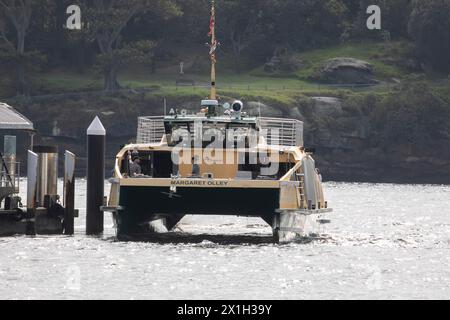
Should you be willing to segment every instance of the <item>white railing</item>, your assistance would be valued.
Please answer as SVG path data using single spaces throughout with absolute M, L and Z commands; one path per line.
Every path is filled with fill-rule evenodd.
M 296 146 L 303 147 L 303 130 L 304 126 L 302 121 L 292 119 L 274 118 L 260 117 L 260 127 L 264 130 L 268 130 L 264 133 L 266 136 L 266 141 L 268 145 L 291 146 Z M 143 144 L 160 143 L 165 133 L 164 120 L 164 116 L 155 116 L 151 117 L 138 117 L 137 144 Z
M 262 130 L 267 130 L 266 135 L 267 143 L 268 145 L 291 146 L 295 146 L 302 147 L 304 142 L 303 139 L 303 133 L 304 125 L 301 121 L 293 119 L 274 118 L 260 117 L 260 125 Z
M 165 134 L 164 121 L 164 116 L 157 116 L 153 117 L 139 117 L 138 120 L 137 143 L 140 144 L 146 144 L 157 143 L 161 142 L 162 138 Z

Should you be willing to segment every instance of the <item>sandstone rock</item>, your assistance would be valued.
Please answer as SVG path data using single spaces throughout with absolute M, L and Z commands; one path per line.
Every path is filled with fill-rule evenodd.
M 374 77 L 372 65 L 365 61 L 352 58 L 334 58 L 325 62 L 318 73 L 314 77 L 316 80 L 327 83 L 338 84 L 376 84 L 379 82 Z
M 268 73 L 274 73 L 278 71 L 279 65 L 281 64 L 281 60 L 279 57 L 273 56 L 270 61 L 267 62 L 264 66 L 264 71 Z
M 298 108 L 293 106 L 289 111 L 288 116 L 288 118 L 300 120 L 301 121 L 305 121 L 304 116 L 303 116 Z
M 259 107 L 261 110 L 261 116 L 266 117 L 282 117 L 283 115 L 282 111 L 281 110 L 265 104 L 252 101 L 248 101 L 246 105 L 244 111 L 251 115 L 255 116 L 259 115 Z
M 268 73 L 274 73 L 272 74 L 281 73 L 290 73 L 302 68 L 306 65 L 304 61 L 294 56 L 287 55 L 282 57 L 276 56 L 272 57 L 271 60 L 264 65 L 264 71 Z
M 310 98 L 314 101 L 314 112 L 318 114 L 320 116 L 335 116 L 342 113 L 342 100 L 338 98 L 330 97 L 314 97 Z

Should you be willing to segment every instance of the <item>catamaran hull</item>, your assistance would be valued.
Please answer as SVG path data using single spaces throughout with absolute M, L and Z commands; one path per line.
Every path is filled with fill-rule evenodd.
M 154 232 L 153 228 L 150 223 L 155 220 L 164 219 L 169 231 L 181 220 L 184 215 L 233 215 L 261 217 L 269 223 L 273 220 L 274 214 L 279 206 L 279 189 L 213 188 L 177 188 L 176 192 L 171 192 L 167 187 L 133 186 L 121 186 L 120 191 L 119 206 L 120 210 L 114 215 L 117 228 L 118 237 L 149 232 Z
M 300 237 L 307 237 L 319 232 L 321 212 L 307 212 L 279 211 L 280 197 L 280 188 L 255 189 L 245 188 L 177 188 L 176 192 L 172 192 L 166 187 L 140 186 L 121 186 L 120 191 L 119 209 L 114 215 L 117 231 L 118 240 L 140 240 L 159 233 L 165 233 L 174 229 L 185 215 L 224 215 L 260 217 L 272 227 L 275 242 L 289 242 Z

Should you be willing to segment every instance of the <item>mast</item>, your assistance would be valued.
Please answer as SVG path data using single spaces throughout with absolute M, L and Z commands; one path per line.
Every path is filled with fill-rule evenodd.
M 217 61 L 216 60 L 216 54 L 215 52 L 217 48 L 218 43 L 217 43 L 215 31 L 215 0 L 212 0 L 211 16 L 210 25 L 210 31 L 208 35 L 209 36 L 211 37 L 210 49 L 211 67 L 211 88 L 210 99 L 215 100 L 217 100 L 216 87 L 216 70 L 215 66 Z

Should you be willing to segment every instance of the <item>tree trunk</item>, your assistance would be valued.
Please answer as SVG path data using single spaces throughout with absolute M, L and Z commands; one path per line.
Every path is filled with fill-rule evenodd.
M 232 31 L 230 37 L 231 42 L 232 46 L 233 56 L 234 68 L 236 73 L 240 73 L 241 71 L 241 58 L 241 41 L 240 37 L 236 37 L 234 31 Z
M 66 44 L 65 30 L 61 27 L 66 23 L 66 9 L 68 6 L 68 1 L 60 0 L 56 2 L 55 23 L 52 31 L 55 41 L 52 42 L 52 49 L 50 53 L 51 57 L 52 57 L 51 61 L 56 61 L 59 63 L 63 62 L 64 48 Z
M 236 73 L 241 73 L 241 51 L 239 48 L 239 44 L 233 44 L 233 56 L 234 66 Z
M 152 59 L 151 64 L 151 74 L 155 74 L 157 69 L 157 64 L 156 57 L 155 55 Z
M 27 95 L 29 94 L 28 89 L 28 85 L 26 79 L 25 72 L 25 68 L 22 61 L 19 61 L 17 67 L 16 82 L 17 94 L 20 95 Z
M 25 31 L 18 27 L 17 32 L 17 54 L 19 55 L 17 65 L 17 91 L 18 95 L 29 95 L 28 89 L 28 85 L 26 80 L 24 55 L 25 51 Z
M 105 91 L 110 93 L 115 92 L 120 89 L 120 86 L 117 80 L 117 72 L 113 66 L 112 68 L 104 73 L 104 89 Z
M 240 58 L 240 56 L 235 54 L 234 57 L 234 66 L 235 72 L 239 74 L 240 72 L 241 74 Z
M 84 73 L 87 67 L 87 65 L 91 63 L 92 51 L 92 49 L 89 44 L 86 40 L 85 38 L 81 38 L 77 43 L 76 50 L 75 54 L 73 58 L 75 63 L 77 72 L 82 73 Z
M 17 31 L 17 52 L 21 55 L 23 55 L 25 51 L 25 30 L 22 30 L 22 28 L 18 28 Z

